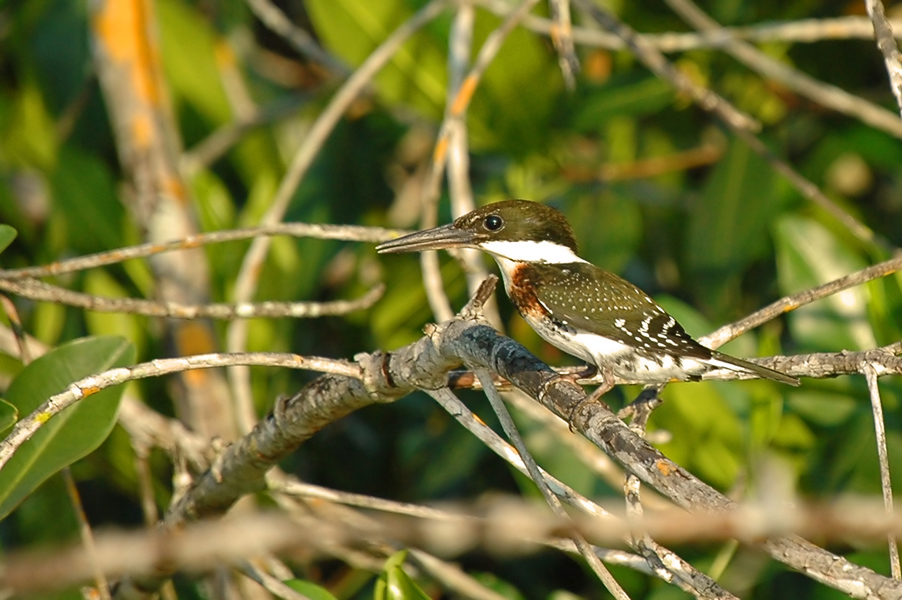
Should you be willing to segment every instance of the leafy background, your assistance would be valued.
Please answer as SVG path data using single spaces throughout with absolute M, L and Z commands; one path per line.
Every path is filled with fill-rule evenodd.
M 702 48 L 670 55 L 677 67 L 763 122 L 762 139 L 877 237 L 863 240 L 802 196 L 764 161 L 703 111 L 644 69 L 628 52 L 580 46 L 583 69 L 575 90 L 567 92 L 548 38 L 516 28 L 486 72 L 467 115 L 472 183 L 479 204 L 516 196 L 550 203 L 569 215 L 586 259 L 624 275 L 654 296 L 697 336 L 781 297 L 890 257 L 902 239 L 902 145 L 897 137 L 827 109 L 748 69 L 717 50 Z M 4 269 L 32 265 L 138 243 L 142 234 L 122 202 L 124 175 L 91 56 L 86 5 L 66 0 L 0 2 L 0 219 L 19 233 L 2 255 Z M 202 231 L 254 225 L 265 210 L 295 150 L 336 89 L 328 71 L 300 57 L 237 0 L 158 0 L 153 5 L 174 114 L 186 154 L 236 118 L 223 77 L 222 46 L 231 50 L 246 91 L 259 108 L 283 107 L 277 117 L 247 131 L 219 159 L 191 170 L 188 180 Z M 722 491 L 743 496 L 756 486 L 756 464 L 773 455 L 789 466 L 792 482 L 805 497 L 828 498 L 841 493 L 880 494 L 872 419 L 863 377 L 841 377 L 790 389 L 768 382 L 670 385 L 650 427 L 672 434 L 659 446 L 667 455 Z M 405 44 L 331 134 L 291 201 L 286 221 L 414 227 L 420 222 L 416 190 L 445 108 L 450 13 L 446 13 Z M 536 492 L 421 394 L 367 409 L 325 428 L 283 465 L 305 480 L 348 491 L 416 502 L 475 498 L 490 492 Z M 374 308 L 342 318 L 252 321 L 248 348 L 343 358 L 413 342 L 431 320 L 416 256 L 379 257 L 370 245 L 310 239 L 276 239 L 255 296 L 273 300 L 352 298 L 382 280 L 387 294 Z M 866 349 L 900 339 L 900 278 L 892 275 L 797 311 L 731 343 L 725 351 L 745 356 Z M 417 0 L 310 0 L 281 2 L 288 16 L 308 29 L 351 70 L 424 2 Z M 759 45 L 773 59 L 894 110 L 884 66 L 871 39 L 824 39 L 807 43 L 776 40 Z M 89 520 L 96 527 L 142 525 L 132 443 L 122 427 L 114 427 L 98 449 L 71 465 Z M 25 330 L 51 348 L 85 336 L 120 335 L 134 346 L 137 362 L 168 354 L 164 323 L 148 318 L 87 312 L 56 304 L 15 301 Z M 512 597 L 542 598 L 554 594 L 605 595 L 580 564 L 551 552 L 509 559 L 475 552 L 460 563 Z M 730 555 L 721 580 L 755 598 L 832 598 L 838 595 L 745 550 L 718 545 L 677 549 L 703 569 Z M 78 533 L 60 477 L 50 477 L 0 524 L 0 544 L 9 550 L 74 540 Z M 860 2 L 710 2 L 703 7 L 721 23 L 737 26 L 864 13 Z M 134 262 L 57 278 L 61 286 L 107 296 L 153 297 L 155 279 L 145 263 Z M 538 461 L 588 496 L 619 494 L 578 463 L 562 443 L 519 416 Z M 228 302 L 247 242 L 208 247 L 212 300 Z M 614 3 L 620 17 L 641 32 L 687 31 L 686 24 L 659 4 Z M 253 389 L 259 415 L 309 378 L 294 371 L 254 371 Z M 902 445 L 898 380 L 881 380 L 893 477 L 902 478 Z M 339 585 L 355 567 L 327 563 L 306 566 L 300 577 L 328 586 L 339 597 L 368 597 L 375 581 L 348 590 Z M 543 343 L 501 299 L 504 330 L 552 365 L 575 361 Z M 614 573 L 634 598 L 670 598 L 682 594 L 660 582 L 618 568 Z M 174 417 L 173 387 L 152 379 L 131 387 L 150 407 Z M 156 502 L 164 509 L 171 496 L 172 462 L 158 449 L 151 454 Z M 441 257 L 447 290 L 456 308 L 467 299 L 463 272 L 446 256 Z M 852 559 L 887 573 L 885 550 L 847 546 Z M 20 360 L 0 356 L 4 397 L 14 400 Z M 501 22 L 498 17 L 478 8 L 473 38 L 476 49 Z M 480 395 L 463 396 L 488 423 L 496 422 Z M 615 406 L 633 398 L 638 390 L 626 387 L 607 396 Z M 193 579 L 179 583 L 182 598 L 202 595 Z M 443 197 L 440 223 L 453 216 Z

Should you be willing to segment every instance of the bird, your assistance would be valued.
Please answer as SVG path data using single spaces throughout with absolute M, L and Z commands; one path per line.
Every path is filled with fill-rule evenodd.
M 581 258 L 573 231 L 565 216 L 554 208 L 537 202 L 513 199 L 489 204 L 461 216 L 449 224 L 410 234 L 378 245 L 378 253 L 396 253 L 458 248 L 474 248 L 490 254 L 500 269 L 507 295 L 525 321 L 547 342 L 597 368 L 604 380 L 592 397 L 597 397 L 613 387 L 615 379 L 645 384 L 661 384 L 673 381 L 696 381 L 709 371 L 723 369 L 797 386 L 799 379 L 775 370 L 713 350 L 694 340 L 677 321 L 647 294 L 632 283 Z

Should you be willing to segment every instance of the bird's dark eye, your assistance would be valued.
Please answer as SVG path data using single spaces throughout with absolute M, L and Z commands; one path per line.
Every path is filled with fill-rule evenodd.
M 489 231 L 498 231 L 503 227 L 504 223 L 503 219 L 497 215 L 490 215 L 485 218 L 483 224 L 485 229 Z

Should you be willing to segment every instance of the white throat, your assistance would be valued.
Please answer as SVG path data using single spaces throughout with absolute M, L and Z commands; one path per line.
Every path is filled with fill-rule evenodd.
M 503 259 L 514 262 L 523 262 L 559 264 L 588 262 L 578 256 L 567 246 L 548 241 L 507 241 L 495 240 L 480 244 L 481 249 L 491 254 L 497 259 Z

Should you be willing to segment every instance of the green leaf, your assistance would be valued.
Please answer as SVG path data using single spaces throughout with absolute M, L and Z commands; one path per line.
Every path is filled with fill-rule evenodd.
M 105 389 L 83 399 L 46 422 L 29 440 L 24 443 L 0 472 L 0 519 L 10 512 L 41 483 L 56 472 L 97 448 L 107 436 L 115 423 L 123 387 Z M 17 376 L 8 389 L 7 398 L 23 416 L 29 414 L 49 397 L 64 390 L 74 381 L 116 367 L 130 364 L 134 361 L 135 351 L 132 345 L 121 337 L 84 337 L 59 347 L 31 363 Z
M 780 420 L 779 427 L 771 441 L 772 447 L 780 450 L 780 456 L 794 466 L 796 472 L 801 473 L 808 466 L 808 462 L 817 444 L 817 436 L 799 415 L 787 414 Z
M 686 233 L 686 266 L 697 282 L 698 297 L 720 314 L 731 305 L 739 293 L 738 285 L 742 269 L 765 252 L 768 228 L 780 198 L 775 192 L 775 179 L 772 169 L 743 143 L 734 141 L 706 184 L 702 199 L 693 207 Z
M 852 417 L 856 409 L 856 399 L 845 391 L 837 393 L 802 387 L 790 394 L 787 406 L 790 411 L 802 417 L 806 420 L 814 424 L 826 427 L 833 427 L 843 425 Z
M 59 142 L 56 132 L 54 118 L 49 112 L 40 89 L 30 77 L 19 83 L 21 89 L 15 97 L 15 103 L 7 109 L 10 115 L 10 127 L 5 131 L 2 143 L 5 156 L 11 158 L 14 165 L 35 167 L 42 169 L 52 168 L 59 148 Z
M 96 336 L 121 336 L 129 340 L 138 347 L 143 343 L 145 332 L 145 326 L 136 316 L 125 313 L 102 313 L 87 311 L 84 316 L 89 334 Z M 128 292 L 121 286 L 117 280 L 104 270 L 93 270 L 84 275 L 84 291 L 89 294 L 112 298 L 123 298 L 128 297 Z
M 324 588 L 309 581 L 305 580 L 294 579 L 285 581 L 284 582 L 287 586 L 302 594 L 311 600 L 337 600 L 336 596 Z
M 360 65 L 380 43 L 390 36 L 393 31 L 413 15 L 410 3 L 398 0 L 388 0 L 361 2 L 357 0 L 314 0 L 304 3 L 316 30 L 326 47 L 350 65 Z M 401 102 L 413 105 L 433 117 L 441 115 L 445 98 L 446 64 L 443 51 L 426 33 L 420 32 L 402 46 L 376 77 L 380 93 L 391 102 Z
M 591 91 L 591 96 L 575 105 L 579 108 L 574 114 L 573 123 L 576 130 L 586 132 L 601 131 L 604 125 L 614 118 L 625 116 L 638 116 L 657 113 L 673 104 L 675 95 L 672 87 L 660 78 L 649 76 L 644 76 L 637 80 L 634 76 L 612 77 L 605 85 Z
M 473 98 L 467 125 L 470 132 L 471 148 L 477 152 L 500 148 L 515 156 L 526 156 L 530 151 L 546 157 L 554 121 L 559 118 L 559 92 L 563 86 L 558 65 L 542 42 L 524 29 L 515 28 L 506 39 L 494 60 L 490 64 Z M 493 15 L 481 15 L 475 21 L 474 38 L 477 48 L 502 22 Z
M 231 119 L 232 113 L 222 85 L 221 72 L 217 66 L 216 49 L 217 40 L 208 20 L 186 3 L 167 0 L 154 3 L 154 7 L 158 15 L 163 63 L 168 82 L 177 98 L 187 102 L 206 119 L 213 123 L 222 123 Z
M 17 234 L 16 230 L 12 227 L 8 225 L 4 224 L 0 224 L 0 252 L 6 249 L 12 241 L 16 238 Z
M 869 297 L 868 308 L 869 317 L 876 340 L 878 346 L 887 345 L 902 337 L 902 290 L 900 286 L 902 279 L 899 273 L 866 283 L 865 288 Z
M 665 391 L 665 402 L 653 413 L 650 424 L 654 429 L 666 429 L 675 433 L 672 440 L 660 446 L 661 452 L 721 490 L 733 485 L 744 459 L 745 437 L 743 425 L 720 391 L 733 389 L 737 385 L 731 381 L 722 384 L 706 383 L 678 384 L 669 386 Z
M 57 167 L 52 174 L 53 210 L 51 217 L 56 226 L 63 227 L 72 245 L 78 252 L 95 252 L 117 247 L 122 244 L 122 226 L 125 216 L 123 205 L 118 199 L 114 180 L 107 166 L 95 156 L 64 147 L 60 152 Z
M 374 600 L 429 600 L 429 596 L 409 577 L 403 569 L 403 564 L 407 555 L 407 550 L 402 550 L 388 558 L 382 573 L 377 581 L 374 593 Z
M 5 400 L 0 399 L 0 432 L 4 431 L 13 425 L 16 421 L 18 416 L 18 412 L 15 406 Z
M 525 597 L 515 585 L 505 580 L 498 577 L 495 573 L 487 572 L 479 572 L 467 571 L 470 575 L 486 588 L 509 600 L 525 600 Z
M 819 285 L 863 268 L 866 262 L 831 232 L 814 220 L 800 217 L 787 217 L 780 220 L 775 228 L 775 235 L 781 292 L 788 294 Z M 788 313 L 788 322 L 794 338 L 805 350 L 857 350 L 875 347 L 876 342 L 867 317 L 869 297 L 866 287 L 859 286 L 839 293 Z
M 642 238 L 642 217 L 639 207 L 634 198 L 618 193 L 612 189 L 582 196 L 567 205 L 567 214 L 578 240 L 582 256 L 593 263 L 615 272 L 620 272 L 630 259 L 634 257 Z M 604 219 L 599 219 L 596 215 L 605 215 Z
M 748 401 L 748 411 L 747 422 L 750 434 L 750 442 L 753 449 L 765 448 L 769 445 L 777 434 L 781 427 L 785 425 L 785 418 L 783 414 L 783 397 L 778 394 L 766 393 L 759 395 L 752 395 Z

